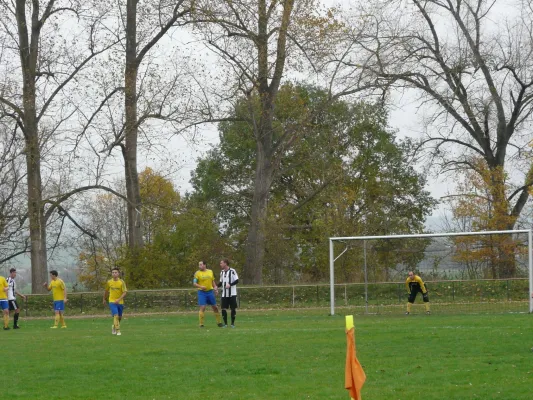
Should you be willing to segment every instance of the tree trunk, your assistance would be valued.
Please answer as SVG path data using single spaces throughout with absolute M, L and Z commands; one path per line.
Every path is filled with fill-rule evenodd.
M 267 214 L 268 196 L 272 180 L 272 168 L 271 157 L 268 153 L 261 142 L 257 144 L 257 163 L 254 182 L 254 192 L 251 209 L 251 222 L 247 237 L 246 252 L 246 260 L 243 272 L 243 282 L 246 284 L 262 284 L 262 270 L 264 261 L 265 249 L 265 234 Z
M 128 214 L 128 247 L 133 250 L 143 246 L 141 203 L 137 164 L 137 147 L 138 137 L 137 114 L 137 78 L 138 70 L 136 33 L 137 31 L 137 0 L 127 0 L 126 52 L 125 81 L 125 143 L 123 149 L 123 155 L 125 163 L 125 177 L 128 202 L 127 208 Z
M 46 231 L 46 221 L 44 215 L 44 210 L 42 200 L 42 186 L 40 168 L 40 152 L 39 143 L 37 135 L 37 126 L 28 121 L 33 119 L 28 112 L 25 125 L 26 141 L 27 186 L 28 184 L 28 215 L 31 245 L 31 263 L 32 293 L 45 293 L 46 289 L 41 285 L 48 280 L 47 262 Z M 26 107 L 25 112 L 30 111 Z
M 26 15 L 26 0 L 16 0 L 16 14 L 19 44 L 19 53 L 21 64 L 21 70 L 23 82 L 23 104 L 22 111 L 20 116 L 23 122 L 23 130 L 25 138 L 25 154 L 27 167 L 28 201 L 28 215 L 31 245 L 31 259 L 32 293 L 43 293 L 47 291 L 41 284 L 47 280 L 47 271 L 46 222 L 44 214 L 44 207 L 42 196 L 42 186 L 40 166 L 41 159 L 38 122 L 36 106 L 36 70 L 38 54 L 38 47 L 41 26 L 38 20 L 39 11 L 38 2 L 33 4 L 31 24 L 31 29 L 29 33 Z

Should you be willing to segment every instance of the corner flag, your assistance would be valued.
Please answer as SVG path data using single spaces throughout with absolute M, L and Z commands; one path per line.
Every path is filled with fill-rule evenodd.
M 345 376 L 345 387 L 349 392 L 352 400 L 361 400 L 361 389 L 363 386 L 366 379 L 366 376 L 356 356 L 353 316 L 346 316 L 346 325 L 347 347 L 346 359 Z

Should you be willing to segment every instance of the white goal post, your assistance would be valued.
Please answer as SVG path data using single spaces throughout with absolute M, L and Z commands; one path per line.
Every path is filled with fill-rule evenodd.
M 338 255 L 335 258 L 334 249 L 334 242 L 345 242 L 349 240 L 363 241 L 364 260 L 365 288 L 365 303 L 368 304 L 367 292 L 366 287 L 367 283 L 366 252 L 366 241 L 373 240 L 393 239 L 416 238 L 429 238 L 444 237 L 484 235 L 521 234 L 527 234 L 528 252 L 529 280 L 529 313 L 533 313 L 533 242 L 532 230 L 507 230 L 503 231 L 491 231 L 469 232 L 439 233 L 379 236 L 332 237 L 329 238 L 329 252 L 330 274 L 330 305 L 331 307 L 330 314 L 334 316 L 335 310 L 335 274 L 334 269 L 335 261 L 343 255 L 348 250 L 348 246 Z

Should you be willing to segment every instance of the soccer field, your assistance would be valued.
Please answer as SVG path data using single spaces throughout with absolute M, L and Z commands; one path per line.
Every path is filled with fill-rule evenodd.
M 197 313 L 127 317 L 122 322 L 122 337 L 111 336 L 111 318 L 67 319 L 68 329 L 50 330 L 52 320 L 22 320 L 20 330 L 2 331 L 3 397 L 11 399 L 338 399 L 349 399 L 347 392 L 343 387 L 346 345 L 343 316 L 327 316 L 323 310 L 239 312 L 236 329 L 217 328 L 212 313 L 206 313 L 206 329 L 197 328 Z M 433 315 L 364 316 L 355 318 L 357 355 L 367 375 L 367 380 L 362 392 L 364 400 L 459 399 L 533 399 L 533 315 L 522 314 L 451 316 Z

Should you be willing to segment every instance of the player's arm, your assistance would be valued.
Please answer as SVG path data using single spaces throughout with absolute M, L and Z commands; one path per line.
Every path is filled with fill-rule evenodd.
M 420 277 L 416 277 L 418 278 L 416 279 L 418 282 L 421 288 L 423 294 L 425 294 L 427 291 L 426 287 L 425 287 L 424 283 Z
M 67 303 L 68 299 L 67 298 L 67 289 L 65 284 L 64 283 L 63 281 L 64 300 L 64 303 Z
M 122 282 L 122 293 L 120 297 L 116 300 L 115 299 L 115 304 L 120 304 L 120 302 L 124 299 L 127 294 L 127 290 L 126 286 L 124 282 Z
M 109 295 L 109 290 L 108 292 L 107 285 L 104 291 L 103 298 L 103 304 L 105 305 L 107 304 L 107 300 Z
M 17 291 L 15 292 L 16 294 L 17 295 L 21 297 L 25 300 L 26 298 L 26 296 L 21 293 Z
M 193 286 L 199 289 L 204 290 L 206 289 L 205 286 L 203 286 L 198 283 L 198 279 L 196 274 L 195 273 L 193 280 Z
M 44 287 L 49 291 L 53 290 L 52 289 L 51 283 L 49 284 L 46 282 L 45 282 L 41 285 Z
M 214 278 L 213 276 L 213 278 L 212 285 L 216 295 L 217 293 L 218 295 L 218 286 Z

